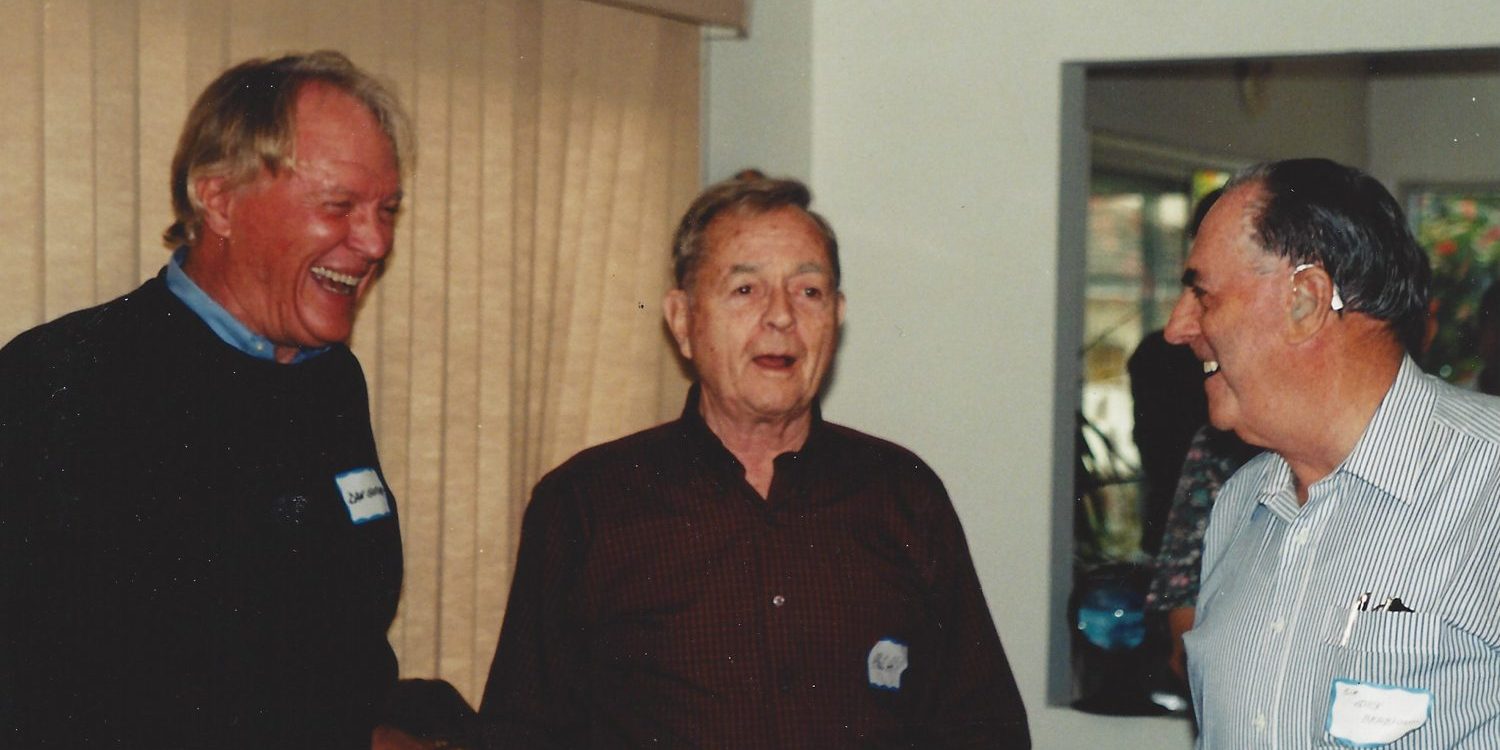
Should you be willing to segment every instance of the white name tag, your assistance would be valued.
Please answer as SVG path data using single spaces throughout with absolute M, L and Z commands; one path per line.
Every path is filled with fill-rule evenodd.
M 372 468 L 359 468 L 336 475 L 335 481 L 354 524 L 362 524 L 391 514 L 388 492 L 377 472 Z
M 1374 685 L 1345 679 L 1335 679 L 1333 683 L 1332 702 L 1328 719 L 1328 733 L 1343 744 L 1358 746 L 1380 745 L 1393 742 L 1425 724 L 1430 714 L 1432 699 L 1431 691 Z
M 867 659 L 868 677 L 869 684 L 874 687 L 889 690 L 899 690 L 901 677 L 908 665 L 908 646 L 899 642 L 889 638 L 878 641 L 870 651 Z

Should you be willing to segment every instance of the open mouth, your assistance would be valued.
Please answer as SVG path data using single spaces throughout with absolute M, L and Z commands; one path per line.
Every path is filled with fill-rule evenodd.
M 1203 372 L 1205 379 L 1214 375 L 1219 371 L 1219 363 L 1215 360 L 1206 360 L 1202 362 Z
M 754 358 L 754 362 L 759 366 L 764 368 L 781 370 L 790 368 L 796 361 L 795 357 L 787 355 L 759 355 Z
M 343 273 L 324 267 L 319 266 L 311 268 L 311 272 L 319 281 L 319 286 L 328 291 L 345 296 L 351 296 L 355 294 L 363 277 Z

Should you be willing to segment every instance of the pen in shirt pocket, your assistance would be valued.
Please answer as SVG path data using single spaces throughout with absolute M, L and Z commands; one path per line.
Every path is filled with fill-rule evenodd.
M 1343 631 L 1339 642 L 1341 646 L 1347 646 L 1357 617 L 1360 612 L 1368 611 L 1394 613 L 1416 612 L 1404 603 L 1399 597 L 1393 596 L 1388 597 L 1371 610 L 1369 604 L 1373 593 L 1368 591 L 1362 593 L 1351 603 Z
M 1393 613 L 1410 612 L 1416 612 L 1406 605 L 1399 597 L 1391 596 L 1375 607 L 1373 611 L 1380 611 Z
M 1360 611 L 1367 611 L 1372 592 L 1366 591 L 1357 596 L 1350 606 L 1343 631 L 1339 643 L 1340 646 L 1347 646 L 1357 616 Z

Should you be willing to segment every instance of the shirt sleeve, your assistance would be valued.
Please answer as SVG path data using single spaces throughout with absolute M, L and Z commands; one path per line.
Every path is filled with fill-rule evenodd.
M 1194 436 L 1186 456 L 1172 503 L 1146 601 L 1147 608 L 1153 612 L 1193 606 L 1198 586 L 1203 536 L 1217 486 L 1209 472 L 1211 460 L 1206 447 L 1209 428 L 1205 427 Z
M 580 617 L 576 613 L 576 579 L 582 560 L 584 526 L 566 484 L 552 475 L 538 484 L 524 518 L 517 564 L 500 637 L 479 711 L 485 746 L 524 750 L 548 748 L 563 750 L 588 746 L 583 659 L 586 645 Z
M 931 551 L 939 563 L 934 570 L 934 587 L 939 616 L 934 632 L 939 635 L 934 651 L 938 661 L 930 694 L 924 736 L 915 746 L 930 748 L 1027 748 L 1031 746 L 1024 705 L 978 579 L 962 527 L 943 488 L 934 475 L 934 500 L 941 511 L 934 514 Z

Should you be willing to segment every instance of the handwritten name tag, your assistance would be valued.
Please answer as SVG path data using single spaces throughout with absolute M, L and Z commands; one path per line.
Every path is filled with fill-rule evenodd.
M 893 639 L 886 638 L 878 641 L 870 651 L 867 659 L 868 677 L 869 684 L 873 687 L 888 690 L 900 690 L 901 677 L 908 665 L 908 646 Z
M 1430 691 L 1375 685 L 1347 679 L 1335 679 L 1332 688 L 1332 703 L 1328 717 L 1327 732 L 1342 744 L 1356 746 L 1371 746 L 1393 742 L 1425 724 L 1431 712 L 1432 695 Z
M 336 475 L 335 481 L 353 523 L 361 524 L 391 515 L 388 491 L 374 468 L 359 468 Z

